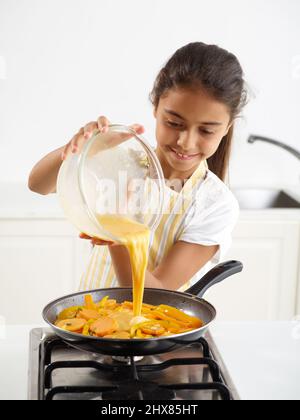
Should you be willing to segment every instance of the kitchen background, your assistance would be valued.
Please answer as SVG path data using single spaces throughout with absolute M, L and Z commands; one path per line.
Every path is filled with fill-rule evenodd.
M 239 194 L 242 186 L 246 197 L 228 258 L 241 260 L 245 266 L 244 272 L 216 287 L 205 296 L 217 306 L 220 320 L 297 320 L 300 313 L 300 203 L 300 162 L 284 150 L 261 142 L 250 145 L 247 141 L 249 134 L 257 134 L 279 140 L 299 150 L 300 72 L 300 4 L 298 0 L 212 0 L 208 2 L 201 0 L 126 0 L 42 0 L 0 0 L 0 141 L 1 149 L 0 182 L 0 323 L 15 324 L 41 323 L 41 310 L 47 302 L 61 295 L 75 291 L 90 251 L 89 244 L 79 239 L 78 234 L 63 217 L 55 196 L 38 196 L 27 189 L 29 171 L 42 156 L 66 143 L 83 124 L 103 114 L 118 123 L 141 123 L 146 127 L 145 138 L 154 145 L 154 120 L 148 96 L 157 72 L 176 49 L 192 41 L 215 43 L 237 55 L 244 69 L 250 93 L 250 102 L 237 125 L 229 179 L 231 187 Z M 285 190 L 294 199 L 290 202 L 285 195 L 281 208 L 274 209 L 272 204 L 261 204 L 270 192 L 264 189 Z M 260 195 L 253 197 L 249 187 L 260 189 Z M 253 204 L 262 208 L 252 210 Z

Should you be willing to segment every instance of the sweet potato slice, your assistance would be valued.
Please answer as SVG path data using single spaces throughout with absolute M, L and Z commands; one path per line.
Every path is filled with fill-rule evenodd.
M 147 322 L 145 323 L 140 325 L 140 330 L 141 328 L 142 333 L 149 335 L 159 336 L 166 332 L 165 328 L 161 325 L 159 323 L 151 322 Z
M 82 309 L 82 307 L 80 306 L 75 306 L 67 308 L 60 312 L 57 318 L 59 320 L 71 319 L 76 317 L 78 313 L 78 311 Z
M 118 324 L 116 320 L 108 317 L 101 317 L 90 326 L 90 331 L 95 334 L 99 337 L 103 337 L 107 335 L 110 335 L 116 332 L 118 328 Z
M 101 314 L 98 312 L 94 310 L 88 309 L 83 309 L 78 312 L 77 317 L 83 319 L 88 320 L 86 321 L 93 319 L 97 320 L 98 319 L 101 317 Z
M 86 320 L 85 319 L 73 318 L 74 319 L 69 319 L 61 320 L 56 323 L 56 326 L 62 329 L 72 332 L 81 332 L 86 322 Z

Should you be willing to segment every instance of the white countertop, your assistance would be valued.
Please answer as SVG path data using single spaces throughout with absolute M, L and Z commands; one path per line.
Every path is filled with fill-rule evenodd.
M 211 332 L 242 400 L 300 400 L 300 320 L 292 322 L 219 322 L 211 327 Z
M 251 323 L 241 322 L 216 322 L 211 328 L 211 332 L 242 400 L 300 400 L 300 321 L 298 322 L 255 322 Z M 27 381 L 29 350 L 29 333 L 31 329 L 38 326 L 22 325 L 24 326 L 14 326 L 0 327 L 0 399 L 16 400 L 21 399 L 27 399 Z

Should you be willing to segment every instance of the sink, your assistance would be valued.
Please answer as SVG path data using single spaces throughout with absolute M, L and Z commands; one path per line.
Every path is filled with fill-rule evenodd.
M 283 190 L 274 189 L 270 188 L 238 188 L 231 190 L 237 199 L 242 210 L 251 210 L 274 209 L 300 209 L 300 202 L 296 200 Z

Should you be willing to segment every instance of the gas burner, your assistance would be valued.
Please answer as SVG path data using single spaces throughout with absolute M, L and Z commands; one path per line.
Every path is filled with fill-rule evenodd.
M 131 358 L 126 356 L 112 356 L 112 360 L 122 363 L 128 364 L 128 366 L 131 362 Z M 144 359 L 144 356 L 134 356 L 134 362 L 139 362 Z
M 205 339 L 201 338 L 193 343 L 176 350 L 163 354 L 135 358 L 102 356 L 80 350 L 70 346 L 48 329 L 33 329 L 30 335 L 29 394 L 29 399 L 38 400 L 49 400 L 53 399 L 68 400 L 158 400 L 221 400 L 240 399 L 220 355 L 209 332 L 206 333 Z

